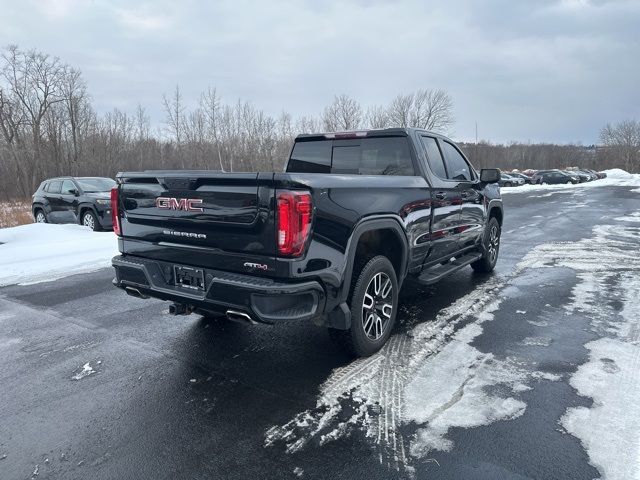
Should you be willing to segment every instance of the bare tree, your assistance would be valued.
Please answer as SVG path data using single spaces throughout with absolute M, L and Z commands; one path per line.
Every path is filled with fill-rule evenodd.
M 371 128 L 378 129 L 382 128 L 386 128 L 390 126 L 390 118 L 389 109 L 383 106 L 373 106 L 368 109 L 366 115 L 366 124 Z
M 323 123 L 325 130 L 330 132 L 346 130 L 353 130 L 360 127 L 362 120 L 362 109 L 359 103 L 355 99 L 343 94 L 335 97 L 332 103 L 325 108 L 322 117 Z
M 402 127 L 413 127 L 442 132 L 446 132 L 449 127 L 454 123 L 452 98 L 446 91 L 438 89 L 437 90 L 427 89 L 410 94 L 401 94 L 395 97 L 391 103 L 388 110 L 389 124 L 393 126 Z
M 29 170 L 26 174 L 30 176 L 30 185 L 36 182 L 36 173 L 41 167 L 41 146 L 43 134 L 43 122 L 48 110 L 55 104 L 64 100 L 61 90 L 61 79 L 64 73 L 64 66 L 57 57 L 50 57 L 45 54 L 31 50 L 26 52 L 20 51 L 16 45 L 11 45 L 2 52 L 3 67 L 0 71 L 0 75 L 6 81 L 10 94 L 17 100 L 17 104 L 22 110 L 31 134 L 31 152 Z
M 184 130 L 184 114 L 185 108 L 182 102 L 182 95 L 179 87 L 177 84 L 173 94 L 169 99 L 166 95 L 163 95 L 163 104 L 167 115 L 166 122 L 168 131 L 171 139 L 175 141 L 176 149 L 178 156 L 181 160 L 181 168 L 184 168 L 184 161 L 182 161 L 182 154 L 181 150 Z
M 221 100 L 217 94 L 217 90 L 214 88 L 208 87 L 206 91 L 202 93 L 200 100 L 200 108 L 205 116 L 207 137 L 208 141 L 213 144 L 220 170 L 224 171 L 224 168 L 220 143 L 220 108 Z
M 603 144 L 608 148 L 617 156 L 622 158 L 626 170 L 633 171 L 640 169 L 640 122 L 633 120 L 624 120 L 614 125 L 608 124 L 603 127 L 600 133 L 600 138 Z

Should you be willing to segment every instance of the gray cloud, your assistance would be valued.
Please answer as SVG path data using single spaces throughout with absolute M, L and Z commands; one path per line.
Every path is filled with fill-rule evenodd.
M 16 2 L 0 0 L 0 44 L 18 43 L 22 48 L 35 48 L 57 56 L 84 71 L 96 108 L 103 112 L 115 107 L 132 111 L 140 101 L 159 125 L 162 121 L 161 95 L 180 83 L 186 99 L 195 101 L 200 91 L 212 84 L 228 102 L 241 97 L 276 115 L 282 108 L 294 114 L 316 114 L 338 93 L 348 93 L 366 105 L 386 103 L 397 93 L 424 88 L 445 88 L 455 97 L 455 138 L 471 140 L 477 120 L 481 137 L 496 141 L 597 141 L 598 130 L 605 122 L 640 116 L 640 34 L 640 1 L 543 0 L 534 2 L 506 0 L 392 1 L 373 0 L 252 2 L 243 0 L 212 2 L 161 0 L 154 2 L 63 0 Z

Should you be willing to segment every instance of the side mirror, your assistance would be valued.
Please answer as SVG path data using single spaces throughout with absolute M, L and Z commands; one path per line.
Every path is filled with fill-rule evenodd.
M 484 183 L 497 183 L 500 179 L 500 169 L 481 169 L 480 176 L 480 181 Z
M 78 195 L 79 197 L 79 191 L 77 189 L 74 189 L 70 190 L 70 193 L 77 197 Z

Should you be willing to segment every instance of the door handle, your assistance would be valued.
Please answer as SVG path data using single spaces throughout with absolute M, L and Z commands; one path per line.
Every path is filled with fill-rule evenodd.
M 446 198 L 447 194 L 446 192 L 437 192 L 435 195 L 436 199 L 442 200 Z

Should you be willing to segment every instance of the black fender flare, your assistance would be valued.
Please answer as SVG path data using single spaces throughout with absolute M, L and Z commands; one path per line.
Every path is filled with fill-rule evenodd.
M 351 313 L 347 303 L 348 296 L 351 286 L 357 246 L 362 235 L 369 231 L 380 230 L 392 230 L 398 238 L 402 245 L 401 260 L 398 278 L 397 278 L 399 289 L 407 273 L 409 257 L 409 243 L 401 219 L 396 215 L 380 215 L 382 216 L 367 217 L 358 222 L 354 228 L 348 242 L 345 252 L 345 263 L 342 276 L 342 284 L 340 288 L 339 301 L 338 306 L 328 314 L 327 325 L 333 328 L 344 329 L 350 328 L 351 320 Z
M 486 212 L 486 222 L 488 223 L 492 209 L 497 208 L 500 212 L 501 218 L 499 218 L 499 222 L 501 227 L 504 219 L 504 213 L 503 204 L 501 199 L 493 199 L 488 202 Z
M 36 203 L 32 203 L 31 212 L 32 210 L 32 214 L 35 218 L 35 214 L 36 210 L 41 209 L 42 209 L 46 216 L 47 212 L 47 209 L 44 203 L 40 202 L 34 202 Z
M 94 215 L 100 224 L 100 217 L 97 212 L 97 210 L 93 204 L 89 203 L 80 203 L 77 208 L 77 220 L 78 224 L 82 225 L 82 214 L 84 210 L 91 210 Z

